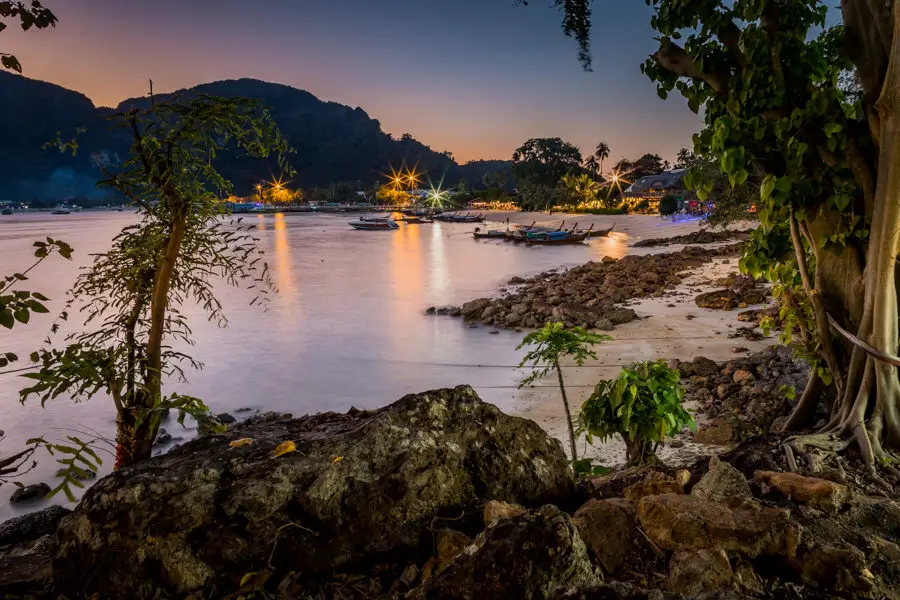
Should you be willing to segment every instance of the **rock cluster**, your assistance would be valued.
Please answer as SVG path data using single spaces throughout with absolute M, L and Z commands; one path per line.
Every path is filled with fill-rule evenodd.
M 160 590 L 179 598 L 199 589 L 238 591 L 245 573 L 303 573 L 303 586 L 372 562 L 374 556 L 387 563 L 414 559 L 428 549 L 434 525 L 468 512 L 480 514 L 483 503 L 491 498 L 531 506 L 566 500 L 574 487 L 562 446 L 529 420 L 508 416 L 480 400 L 471 388 L 463 386 L 405 397 L 382 410 L 322 414 L 297 419 L 237 425 L 224 434 L 205 436 L 159 457 L 116 472 L 95 484 L 59 529 L 59 549 L 54 560 L 54 580 L 61 589 L 95 591 L 105 598 L 150 598 Z
M 430 600 L 509 599 L 544 600 L 705 600 L 874 598 L 900 600 L 900 509 L 894 490 L 881 488 L 876 496 L 849 476 L 845 482 L 826 472 L 785 472 L 781 440 L 755 438 L 720 456 L 676 472 L 657 462 L 584 481 L 575 488 L 561 445 L 528 420 L 505 415 L 464 387 L 408 396 L 383 409 L 292 418 L 278 416 L 189 442 L 175 451 L 112 474 L 93 487 L 71 514 L 58 506 L 0 525 L 0 596 L 6 600 L 45 598 L 274 599 Z M 686 364 L 694 377 L 709 377 L 723 369 L 711 361 L 699 360 Z
M 703 308 L 722 310 L 730 310 L 736 308 L 743 308 L 749 305 L 764 304 L 770 293 L 769 289 L 753 278 L 738 274 L 733 274 L 716 282 L 721 288 L 698 295 L 695 299 L 697 306 Z
M 809 366 L 803 361 L 794 359 L 791 348 L 777 347 L 750 356 L 729 361 L 720 364 L 701 356 L 689 362 L 673 361 L 673 366 L 679 369 L 686 391 L 685 401 L 696 401 L 709 424 L 701 427 L 694 439 L 699 442 L 725 445 L 778 429 L 793 407 L 794 402 L 786 397 L 787 390 L 793 388 L 798 398 L 806 384 Z
M 654 247 L 681 244 L 689 245 L 696 244 L 709 244 L 734 240 L 747 241 L 752 233 L 753 229 L 741 230 L 733 230 L 711 231 L 707 229 L 701 229 L 701 230 L 684 235 L 665 238 L 653 238 L 642 240 L 632 244 L 632 247 Z
M 568 326 L 580 326 L 602 330 L 612 330 L 616 325 L 633 321 L 638 316 L 632 309 L 622 306 L 623 302 L 636 298 L 659 297 L 682 281 L 684 272 L 723 256 L 735 256 L 739 251 L 740 243 L 720 248 L 708 249 L 690 246 L 678 252 L 643 256 L 629 255 L 619 260 L 607 258 L 560 272 L 546 272 L 529 279 L 517 278 L 516 288 L 499 298 L 480 298 L 466 303 L 457 310 L 452 307 L 428 309 L 429 313 L 454 315 L 458 314 L 468 320 L 502 328 L 539 327 L 550 321 L 562 321 Z

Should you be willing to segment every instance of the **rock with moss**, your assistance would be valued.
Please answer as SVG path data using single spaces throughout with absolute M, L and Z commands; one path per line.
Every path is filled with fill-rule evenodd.
M 110 474 L 89 490 L 73 513 L 62 521 L 53 569 L 57 590 L 111 598 L 183 597 L 195 590 L 238 591 L 243 574 L 271 572 L 273 580 L 287 572 L 302 573 L 310 582 L 376 559 L 388 561 L 430 552 L 433 520 L 475 510 L 490 498 L 532 506 L 562 501 L 573 492 L 573 483 L 562 446 L 529 420 L 508 416 L 492 405 L 482 402 L 469 386 L 407 396 L 381 410 L 318 414 L 297 419 L 236 426 L 227 432 L 190 441 L 171 453 Z

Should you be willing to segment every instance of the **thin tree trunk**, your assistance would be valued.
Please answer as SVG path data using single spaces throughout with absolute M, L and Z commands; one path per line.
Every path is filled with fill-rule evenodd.
M 574 427 L 571 413 L 567 396 L 565 389 L 561 368 L 558 361 L 554 361 L 554 365 L 557 375 L 565 412 L 569 436 L 570 448 L 573 462 L 577 460 L 577 454 Z
M 138 422 L 140 414 L 153 407 L 161 398 L 162 362 L 161 358 L 169 292 L 176 262 L 180 253 L 185 233 L 186 223 L 185 207 L 181 206 L 176 209 L 165 250 L 155 277 L 151 298 L 150 313 L 150 329 L 147 342 L 147 355 L 143 388 L 135 393 L 130 410 L 117 421 L 117 467 L 127 466 L 151 457 L 153 444 L 158 428 L 158 420 L 145 417 Z

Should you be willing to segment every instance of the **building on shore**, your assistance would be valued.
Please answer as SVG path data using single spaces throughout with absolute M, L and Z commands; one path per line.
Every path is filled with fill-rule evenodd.
M 658 212 L 660 202 L 664 197 L 671 196 L 675 198 L 677 202 L 676 211 L 690 213 L 703 212 L 703 206 L 693 191 L 687 189 L 682 181 L 687 171 L 683 169 L 679 169 L 662 172 L 656 175 L 642 177 L 627 188 L 623 195 L 624 203 L 632 210 L 643 210 L 647 212 Z

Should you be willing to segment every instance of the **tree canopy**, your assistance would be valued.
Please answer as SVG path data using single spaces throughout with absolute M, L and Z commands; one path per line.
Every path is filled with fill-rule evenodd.
M 554 187 L 565 174 L 581 172 L 582 167 L 582 156 L 580 150 L 574 145 L 559 138 L 534 138 L 527 141 L 514 151 L 512 171 L 518 182 L 549 187 Z

